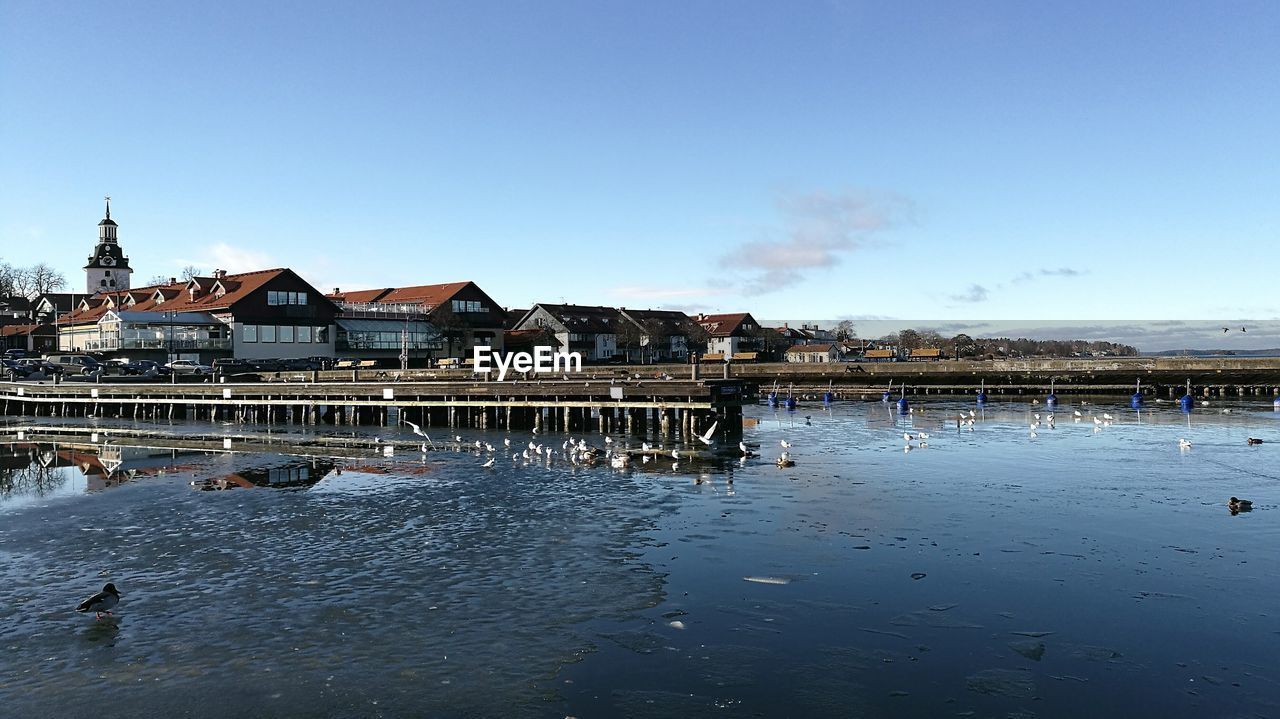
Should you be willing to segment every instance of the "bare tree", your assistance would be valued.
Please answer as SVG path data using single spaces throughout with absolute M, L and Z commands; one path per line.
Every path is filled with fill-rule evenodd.
M 6 262 L 0 260 L 0 297 L 7 297 L 16 294 L 15 281 L 15 276 L 18 269 Z
M 856 330 L 851 320 L 843 320 L 836 325 L 834 334 L 837 341 L 846 341 L 856 338 Z
M 184 282 L 192 280 L 192 278 L 202 276 L 202 270 L 192 265 L 188 265 L 182 269 L 180 277 Z
M 56 291 L 65 287 L 67 283 L 65 276 L 52 267 L 45 263 L 39 263 L 21 271 L 24 276 L 23 281 L 26 291 L 22 293 L 29 298 L 34 298 L 40 295 Z
M 154 286 L 167 285 L 169 282 L 169 278 L 163 275 L 155 275 L 150 278 L 145 286 Z
M 431 323 L 435 325 L 441 332 L 446 341 L 446 357 L 454 357 L 453 350 L 456 341 L 459 347 L 459 356 L 466 351 L 462 346 L 465 339 L 468 324 L 465 319 L 454 312 L 449 304 L 442 304 L 429 314 Z

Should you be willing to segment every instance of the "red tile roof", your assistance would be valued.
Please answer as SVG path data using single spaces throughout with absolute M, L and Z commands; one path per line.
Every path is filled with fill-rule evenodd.
M 19 325 L 8 325 L 0 326 L 0 336 L 16 336 L 29 334 L 40 326 L 33 324 L 21 324 Z
M 212 312 L 227 310 L 275 278 L 292 271 L 286 268 L 276 268 L 224 276 L 220 278 L 200 277 L 184 282 L 138 288 L 95 296 L 90 301 L 91 309 L 79 309 L 58 319 L 59 325 L 70 325 L 96 323 L 112 306 L 123 307 L 122 300 L 127 297 L 133 297 L 137 303 L 127 309 L 138 311 Z M 196 284 L 200 289 L 194 298 L 188 288 Z M 220 286 L 225 292 L 219 297 L 213 290 Z M 163 301 L 156 301 L 155 296 L 158 292 Z
M 703 327 L 712 337 L 726 337 L 736 334 L 744 320 L 750 317 L 750 313 L 731 313 L 727 314 L 703 315 L 691 316 L 692 320 Z
M 468 281 L 441 284 L 341 292 L 326 296 L 335 302 L 362 303 L 420 304 L 430 309 L 440 306 L 447 302 L 463 289 L 472 283 Z

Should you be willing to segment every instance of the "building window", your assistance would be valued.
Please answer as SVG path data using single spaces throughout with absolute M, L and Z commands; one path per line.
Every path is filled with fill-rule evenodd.
M 297 342 L 302 343 L 308 343 L 312 342 L 312 328 L 309 326 L 301 326 L 297 328 Z
M 452 310 L 456 313 L 482 313 L 487 311 L 483 307 L 481 302 L 477 301 L 456 300 L 452 300 Z
M 242 334 L 244 343 L 254 343 L 258 341 L 258 325 L 249 325 L 247 324 L 243 326 Z
M 303 292 L 275 291 L 268 291 L 267 296 L 267 304 L 270 306 L 293 305 L 307 305 L 307 293 Z
M 287 342 L 291 343 L 294 342 L 295 336 L 295 326 L 279 326 L 278 331 L 278 342 Z
M 272 325 L 262 325 L 260 328 L 260 342 L 269 342 L 273 343 L 276 342 L 276 326 Z

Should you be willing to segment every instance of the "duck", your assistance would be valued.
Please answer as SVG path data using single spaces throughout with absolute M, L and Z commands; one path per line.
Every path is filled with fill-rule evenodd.
M 1251 511 L 1253 507 L 1253 502 L 1249 500 L 1240 499 L 1234 496 L 1229 498 L 1228 506 L 1232 513 L 1244 512 Z
M 1192 445 L 1190 441 L 1184 438 L 1179 438 L 1179 447 L 1182 449 L 1190 449 Z
M 1248 445 L 1259 445 L 1263 443 L 1263 439 L 1250 437 L 1246 439 Z
M 107 583 L 100 592 L 95 594 L 83 602 L 76 608 L 77 612 L 86 613 L 91 611 L 95 613 L 96 618 L 100 620 L 103 613 L 112 616 L 111 609 L 118 605 L 121 596 L 113 583 Z
M 795 460 L 790 459 L 785 453 L 777 459 L 776 463 L 779 468 L 789 468 L 795 466 Z

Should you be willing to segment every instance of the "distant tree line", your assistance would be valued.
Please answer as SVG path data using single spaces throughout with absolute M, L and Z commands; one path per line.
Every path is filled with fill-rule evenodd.
M 1134 346 L 1106 341 L 1064 340 L 1036 340 L 1025 338 L 975 338 L 962 333 L 948 339 L 935 331 L 908 329 L 884 336 L 880 341 L 898 347 L 900 351 L 922 348 L 939 348 L 949 357 L 982 359 L 990 357 L 1066 357 L 1111 356 L 1124 357 L 1137 356 L 1138 352 Z

